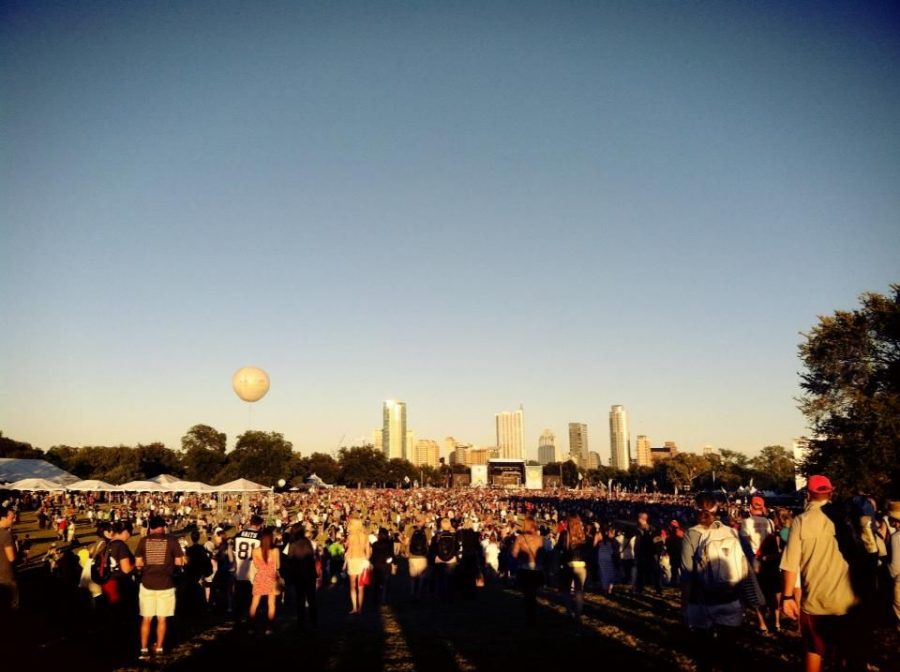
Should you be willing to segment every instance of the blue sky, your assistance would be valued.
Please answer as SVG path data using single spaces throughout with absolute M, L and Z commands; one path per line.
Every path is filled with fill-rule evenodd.
M 529 455 L 547 426 L 567 450 L 567 422 L 587 422 L 591 448 L 609 460 L 608 407 L 621 402 L 629 412 L 632 433 L 695 450 L 706 444 L 751 452 L 802 434 L 807 426 L 797 409 L 800 334 L 822 314 L 853 306 L 863 291 L 886 291 L 900 276 L 900 19 L 890 3 L 299 3 L 7 2 L 0 12 L 0 431 L 39 446 L 163 442 L 174 447 L 191 424 L 210 423 L 233 438 L 249 427 L 248 411 L 230 390 L 230 377 L 239 366 L 260 365 L 272 378 L 270 394 L 253 407 L 252 428 L 281 431 L 304 453 L 354 443 L 379 425 L 382 399 L 405 399 L 418 437 L 494 444 L 493 413 L 525 405 Z

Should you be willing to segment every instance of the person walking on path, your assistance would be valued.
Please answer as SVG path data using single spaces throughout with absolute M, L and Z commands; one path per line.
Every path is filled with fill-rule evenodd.
M 298 624 L 303 628 L 308 607 L 310 622 L 314 628 L 317 624 L 317 604 L 316 587 L 319 576 L 316 567 L 316 552 L 312 541 L 307 537 L 305 528 L 302 523 L 297 523 L 291 529 L 291 540 L 286 558 L 289 568 L 288 574 L 292 583 L 295 594 Z
M 575 622 L 580 623 L 583 609 L 584 589 L 587 573 L 587 559 L 590 549 L 581 519 L 577 514 L 569 514 L 567 518 L 566 529 L 560 533 L 557 548 L 565 579 L 562 583 L 562 588 L 565 592 L 572 588 L 572 599 L 569 610 L 569 615 Z
M 249 623 L 252 630 L 258 607 L 262 597 L 267 597 L 267 613 L 268 623 L 265 631 L 267 635 L 272 634 L 272 627 L 276 614 L 276 605 L 278 590 L 278 574 L 280 567 L 280 554 L 274 543 L 274 533 L 272 528 L 266 528 L 259 536 L 260 546 L 252 551 L 253 574 L 251 603 L 249 609 Z
M 681 560 L 682 572 L 682 611 L 685 623 L 695 635 L 695 658 L 699 670 L 732 669 L 735 661 L 729 645 L 733 640 L 733 634 L 742 623 L 743 613 L 738 587 L 740 580 L 750 571 L 736 531 L 717 519 L 718 504 L 712 495 L 702 493 L 696 497 L 697 524 L 688 529 L 683 539 Z
M 350 614 L 358 614 L 362 611 L 364 600 L 365 586 L 360 584 L 360 576 L 369 566 L 369 559 L 371 555 L 371 546 L 361 520 L 354 516 L 348 523 L 348 532 L 344 566 L 349 577 L 351 605 L 352 606 Z
M 847 614 L 857 602 L 851 583 L 849 566 L 839 548 L 834 523 L 823 509 L 829 504 L 833 488 L 829 479 L 822 475 L 812 475 L 806 485 L 810 500 L 805 511 L 793 520 L 780 564 L 783 581 L 782 608 L 785 616 L 799 621 L 801 634 L 805 647 L 805 672 L 818 672 L 822 667 L 825 657 L 833 651 L 841 658 L 851 657 L 851 629 Z M 800 604 L 793 598 L 794 584 L 799 573 L 802 592 Z
M 517 536 L 513 546 L 512 553 L 514 560 L 517 564 L 517 582 L 523 594 L 526 618 L 526 622 L 530 627 L 536 623 L 537 592 L 544 580 L 543 555 L 543 540 L 537 531 L 537 526 L 532 516 L 526 516 L 523 521 L 521 534 Z

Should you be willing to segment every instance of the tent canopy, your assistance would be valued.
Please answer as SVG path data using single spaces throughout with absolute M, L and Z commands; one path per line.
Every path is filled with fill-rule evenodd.
M 0 458 L 0 483 L 6 482 L 13 483 L 28 478 L 41 478 L 63 484 L 73 483 L 79 480 L 77 476 L 65 471 L 45 460 L 36 459 Z
M 168 488 L 160 484 L 153 481 L 148 481 L 137 480 L 119 485 L 118 489 L 123 491 L 138 492 L 171 492 Z
M 271 490 L 271 488 L 258 484 L 243 478 L 240 478 L 235 480 L 215 487 L 215 490 L 219 492 L 263 492 Z
M 155 477 L 146 480 L 157 483 L 161 485 L 166 486 L 173 484 L 178 484 L 184 482 L 180 478 L 167 474 L 162 474 Z
M 57 491 L 66 490 L 65 486 L 50 480 L 42 478 L 25 478 L 4 487 L 11 490 L 28 491 Z
M 175 492 L 212 492 L 216 490 L 216 487 L 197 481 L 189 481 L 175 480 L 164 484 L 164 487 L 168 490 Z
M 92 492 L 103 491 L 119 491 L 120 488 L 101 480 L 93 479 L 87 479 L 85 480 L 78 481 L 67 486 L 66 489 L 72 491 Z

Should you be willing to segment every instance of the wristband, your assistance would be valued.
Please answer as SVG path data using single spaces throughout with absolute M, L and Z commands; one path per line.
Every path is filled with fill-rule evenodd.
M 787 596 L 783 596 L 782 598 L 782 602 L 787 601 L 793 601 L 795 600 L 795 596 L 793 595 L 789 595 Z

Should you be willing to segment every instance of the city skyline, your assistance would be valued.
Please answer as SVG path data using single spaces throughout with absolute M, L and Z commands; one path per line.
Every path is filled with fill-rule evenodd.
M 498 409 L 528 408 L 523 447 L 535 459 L 539 428 L 549 427 L 563 445 L 570 421 L 586 422 L 605 463 L 607 410 L 615 402 L 627 406 L 631 431 L 693 451 L 708 444 L 748 453 L 810 433 L 795 399 L 800 395 L 798 345 L 820 316 L 855 308 L 863 291 L 885 292 L 897 279 L 900 220 L 900 14 L 894 6 L 865 3 L 654 4 L 449 3 L 243 3 L 200 0 L 182 5 L 88 2 L 0 4 L 0 138 L 0 381 L 0 432 L 38 447 L 162 443 L 175 448 L 193 424 L 210 424 L 233 441 L 247 429 L 282 432 L 304 455 L 372 441 L 382 399 L 404 399 L 417 437 L 457 437 L 480 446 L 494 446 Z M 231 392 L 230 376 L 242 366 L 258 366 L 271 376 L 269 393 L 250 409 Z

